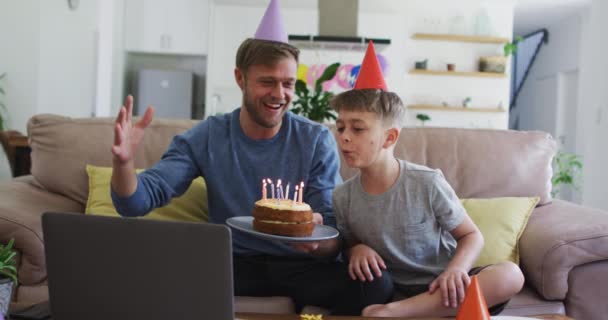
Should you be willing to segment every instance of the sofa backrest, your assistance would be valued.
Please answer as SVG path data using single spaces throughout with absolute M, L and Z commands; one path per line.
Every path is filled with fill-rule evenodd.
M 460 198 L 480 198 L 504 196 L 540 196 L 540 205 L 550 201 L 552 168 L 551 161 L 556 149 L 556 142 L 547 133 L 504 130 L 437 128 L 403 128 L 395 150 L 396 157 L 441 170 Z M 78 119 L 46 114 L 32 117 L 28 123 L 28 134 L 32 150 L 32 175 L 46 189 L 85 204 L 88 196 L 88 179 L 85 168 L 86 164 L 101 166 L 112 166 L 111 148 L 113 140 L 114 118 L 92 118 Z M 158 161 L 174 136 L 192 127 L 197 121 L 187 120 L 155 119 L 147 130 L 143 143 L 136 154 L 136 168 L 148 168 Z M 346 180 L 356 173 L 341 158 L 341 175 Z M 331 130 L 335 132 L 335 127 L 330 125 Z
M 539 204 L 544 204 L 551 201 L 552 159 L 556 151 L 556 143 L 548 133 L 530 131 L 443 128 L 421 127 L 423 128 L 403 128 L 395 149 L 395 157 L 433 168 L 440 169 L 460 198 L 481 198 L 515 196 L 537 196 L 541 198 Z M 352 177 L 357 171 L 348 167 L 341 158 L 341 174 L 344 179 Z M 331 127 L 335 135 L 335 126 Z
M 85 168 L 87 164 L 102 166 L 112 166 L 111 148 L 114 135 L 114 119 L 106 118 L 91 118 L 77 119 L 55 115 L 44 114 L 34 116 L 29 120 L 27 129 L 32 151 L 31 155 L 32 165 L 31 172 L 34 177 L 45 189 L 65 196 L 85 205 L 88 195 L 88 178 Z M 197 122 L 190 120 L 179 120 L 155 119 L 150 125 L 146 131 L 143 143 L 137 151 L 135 159 L 137 168 L 148 168 L 158 161 L 174 136 L 192 127 Z

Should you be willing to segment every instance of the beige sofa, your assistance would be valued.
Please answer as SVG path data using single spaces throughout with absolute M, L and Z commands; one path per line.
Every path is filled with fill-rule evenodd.
M 460 197 L 541 196 L 541 204 L 535 210 L 519 243 L 521 252 L 521 265 L 526 277 L 526 288 L 510 302 L 504 314 L 527 315 L 550 313 L 565 313 L 577 319 L 602 319 L 608 312 L 608 260 L 608 213 L 562 201 L 550 199 L 551 159 L 555 151 L 555 143 L 546 133 L 434 128 L 405 128 L 396 149 L 397 156 L 414 162 L 441 169 Z M 20 285 L 16 291 L 14 308 L 46 300 L 48 296 L 40 214 L 45 211 L 83 212 L 88 192 L 85 164 L 109 166 L 111 162 L 110 148 L 113 137 L 111 119 L 73 119 L 49 115 L 40 115 L 32 118 L 27 126 L 32 150 L 32 175 L 0 183 L 0 243 L 14 237 L 20 254 L 19 263 Z M 149 167 L 159 159 L 173 135 L 188 129 L 195 122 L 182 120 L 155 120 L 147 131 L 144 142 L 136 157 L 137 167 Z M 286 297 L 259 298 L 237 297 L 236 311 L 251 311 L 285 313 L 293 312 L 293 303 Z M 343 166 L 341 174 L 346 178 L 354 173 Z

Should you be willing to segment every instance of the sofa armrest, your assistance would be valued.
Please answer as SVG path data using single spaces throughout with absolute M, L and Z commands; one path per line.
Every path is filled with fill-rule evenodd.
M 530 218 L 527 226 L 519 242 L 520 250 L 521 266 L 528 282 L 546 299 L 553 300 L 564 300 L 568 291 L 568 280 L 570 271 L 577 266 L 597 261 L 608 260 L 608 212 L 597 209 L 593 209 L 568 202 L 555 199 L 553 203 L 536 208 Z
M 31 285 L 37 284 L 46 279 L 46 270 L 41 220 L 41 213 L 49 211 L 83 212 L 83 205 L 67 198 L 47 191 L 39 187 L 32 176 L 27 176 L 0 183 L 0 243 L 7 243 L 11 238 L 15 238 L 15 248 L 21 253 L 18 270 L 20 284 Z

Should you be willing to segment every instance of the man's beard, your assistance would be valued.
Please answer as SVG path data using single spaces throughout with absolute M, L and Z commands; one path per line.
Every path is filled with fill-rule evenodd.
M 244 107 L 255 123 L 265 128 L 270 129 L 274 128 L 282 122 L 280 120 L 276 122 L 272 122 L 266 119 L 261 115 L 261 111 L 256 108 L 255 102 L 251 101 L 247 92 L 247 90 L 244 90 L 245 94 L 244 95 Z M 282 119 L 282 115 L 281 117 L 280 119 Z M 285 106 L 281 107 L 284 108 Z

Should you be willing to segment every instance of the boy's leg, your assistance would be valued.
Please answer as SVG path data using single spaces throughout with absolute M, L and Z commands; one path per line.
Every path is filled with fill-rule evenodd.
M 392 278 L 388 272 L 382 269 L 382 277 L 375 277 L 373 281 L 362 282 L 359 280 L 349 280 L 345 293 L 341 295 L 331 312 L 332 315 L 346 315 L 350 316 L 355 315 L 361 315 L 362 310 L 369 305 L 388 303 L 393 296 L 394 286 Z
M 432 294 L 427 291 L 413 297 L 383 305 L 375 305 L 367 307 L 362 314 L 366 316 L 421 317 L 437 316 L 439 317 L 456 315 L 458 308 L 445 307 L 443 304 L 443 299 L 439 290 Z M 488 306 L 493 306 L 504 302 L 508 300 L 514 295 L 522 289 L 524 280 L 523 275 L 518 266 L 510 262 L 506 262 L 489 266 L 481 270 L 478 275 L 478 280 Z

